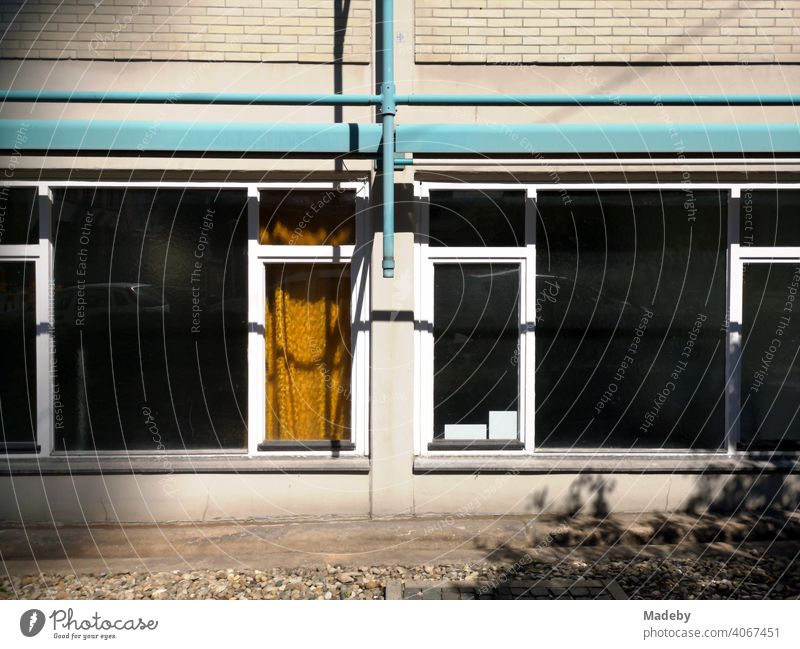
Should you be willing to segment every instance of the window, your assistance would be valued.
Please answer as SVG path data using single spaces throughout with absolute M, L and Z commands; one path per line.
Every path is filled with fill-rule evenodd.
M 520 268 L 518 264 L 488 263 L 434 264 L 434 440 L 516 440 L 518 436 L 519 369 L 516 362 L 519 334 Z
M 132 451 L 153 452 L 245 448 L 247 403 L 247 229 L 246 192 L 188 189 L 91 188 L 55 189 L 53 211 L 54 291 L 54 377 L 60 396 L 54 427 L 56 451 Z
M 33 187 L 14 187 L 2 186 L 0 190 L 0 245 L 33 245 L 39 242 L 39 211 L 37 189 Z
M 615 452 L 799 450 L 800 318 L 795 323 L 796 295 L 800 287 L 800 191 L 775 188 L 742 191 L 690 185 L 585 187 L 478 186 L 428 183 L 419 185 L 420 219 L 417 256 L 420 273 L 417 338 L 420 392 L 418 448 L 420 452 Z
M 37 446 L 36 435 L 37 428 L 36 423 L 36 318 L 35 261 L 5 261 L 0 258 L 0 339 L 3 343 L 3 369 L 0 373 L 0 449 L 7 451 L 35 451 Z
M 39 286 L 46 273 L 45 245 L 40 242 L 39 215 L 39 193 L 37 187 L 19 187 L 1 186 L 0 191 L 0 339 L 3 343 L 2 362 L 0 369 L 0 453 L 38 453 L 42 447 L 40 440 L 41 426 L 38 409 L 46 392 L 39 387 L 36 379 L 47 375 L 46 367 L 39 364 L 38 359 L 46 360 L 46 340 L 36 323 L 46 322 L 47 294 Z
M 740 244 L 733 250 L 731 321 L 741 329 L 741 335 L 734 333 L 729 365 L 737 390 L 731 397 L 730 446 L 751 451 L 800 451 L 800 365 L 797 360 L 800 349 L 800 227 L 800 190 L 770 189 L 743 189 L 737 197 L 740 210 Z
M 359 184 L 342 184 L 314 189 L 277 187 L 263 190 L 251 198 L 257 205 L 259 239 L 251 258 L 251 275 L 261 288 L 256 299 L 251 302 L 251 321 L 257 324 L 251 351 L 251 385 L 263 386 L 260 396 L 251 395 L 251 406 L 259 399 L 251 415 L 250 428 L 261 433 L 256 450 L 267 453 L 338 453 L 367 454 L 368 393 L 368 304 L 367 268 L 370 248 L 366 229 L 366 186 Z
M 429 451 L 490 450 L 524 449 L 526 432 L 533 428 L 527 420 L 533 412 L 524 388 L 532 357 L 525 348 L 531 304 L 527 298 L 528 274 L 533 266 L 533 246 L 526 246 L 526 232 L 532 232 L 533 202 L 524 188 L 468 190 L 448 187 L 431 189 L 423 205 L 420 253 L 421 276 L 420 304 L 421 322 L 418 344 L 419 364 L 425 368 L 421 381 L 420 406 L 426 437 L 422 442 Z
M 48 184 L 16 182 L 0 187 L 0 332 L 6 345 L 0 377 L 0 453 L 93 455 L 186 453 L 297 454 L 368 454 L 369 259 L 368 196 L 366 183 L 307 183 L 294 186 L 190 183 L 130 184 L 69 182 Z
M 800 421 L 797 416 L 800 405 L 800 303 L 800 262 L 747 264 L 744 268 L 743 309 L 742 393 L 740 422 L 742 447 L 753 450 L 771 450 L 776 449 L 797 450 L 800 446 Z
M 663 449 L 720 449 L 724 438 L 726 243 L 727 208 L 724 195 L 714 191 L 571 191 L 566 201 L 559 192 L 538 192 L 536 291 L 536 446 L 542 448 Z

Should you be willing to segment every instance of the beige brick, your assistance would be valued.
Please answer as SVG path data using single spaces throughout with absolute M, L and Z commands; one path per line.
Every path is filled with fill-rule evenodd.
M 738 62 L 744 55 L 750 60 L 788 61 L 800 51 L 800 1 L 794 0 L 415 0 L 418 35 L 426 22 L 432 26 L 436 20 L 450 19 L 453 27 L 468 28 L 468 35 L 450 33 L 450 47 L 436 52 L 436 62 L 471 62 L 485 55 L 488 63 L 521 63 L 544 62 L 551 56 L 562 62 L 585 61 L 615 61 Z M 502 58 L 486 50 L 492 47 L 504 47 Z M 423 53 L 417 52 L 417 61 L 430 62 Z M 446 36 L 435 28 L 428 34 L 439 37 Z M 449 51 L 451 58 L 443 59 Z
M 4 12 L 5 7 L 0 0 L 0 14 L 6 35 L 0 49 L 0 57 L 10 58 L 16 52 L 24 50 L 29 58 L 85 58 L 117 60 L 203 60 L 262 61 L 266 55 L 272 60 L 303 61 L 330 62 L 333 55 L 333 3 L 320 0 L 149 0 L 145 6 L 140 6 L 140 0 L 103 0 L 102 4 L 91 0 L 26 0 L 17 13 Z M 369 63 L 371 56 L 372 0 L 351 0 L 348 19 L 343 60 L 347 63 Z M 259 43 L 264 32 L 270 32 L 276 42 L 269 44 Z M 264 49 L 257 51 L 245 51 L 242 45 L 254 45 Z M 302 48 L 298 36 L 308 42 Z M 286 56 L 279 50 L 287 45 Z

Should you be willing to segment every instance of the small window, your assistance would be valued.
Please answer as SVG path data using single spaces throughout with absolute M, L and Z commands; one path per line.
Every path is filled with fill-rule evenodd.
M 317 264 L 266 264 L 267 307 L 266 312 L 266 442 L 309 441 L 326 440 L 348 443 L 351 439 L 351 289 L 350 264 Z
M 748 450 L 800 450 L 800 263 L 759 263 L 744 265 L 743 302 L 743 332 L 741 406 L 740 424 L 741 432 L 740 446 Z
M 32 245 L 39 243 L 39 227 L 38 198 L 36 188 L 0 187 L 0 245 Z
M 262 192 L 260 200 L 260 243 L 264 245 L 298 245 L 337 246 L 354 244 L 356 227 L 355 196 L 354 191 L 340 191 L 332 189 L 324 191 L 293 190 L 281 191 L 274 190 Z
M 0 339 L 3 345 L 2 366 L 0 373 L 0 452 L 37 452 L 36 378 L 36 355 L 35 262 L 20 262 L 0 261 Z
M 434 270 L 434 439 L 452 441 L 516 440 L 518 436 L 519 369 L 518 363 L 519 330 L 520 264 L 488 263 L 463 264 L 435 264 Z
M 430 223 L 428 245 L 438 247 L 516 247 L 525 245 L 525 193 L 521 191 L 483 190 L 438 190 L 430 192 Z
M 779 189 L 767 190 L 749 190 L 742 190 L 740 198 L 741 212 L 741 246 L 745 248 L 751 246 L 800 246 L 800 191 Z

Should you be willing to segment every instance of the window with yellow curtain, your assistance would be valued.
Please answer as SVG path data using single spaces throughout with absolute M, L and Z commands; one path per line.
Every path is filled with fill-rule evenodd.
M 266 265 L 266 441 L 312 441 L 317 440 L 348 441 L 351 437 L 351 383 L 350 264 L 276 263 Z

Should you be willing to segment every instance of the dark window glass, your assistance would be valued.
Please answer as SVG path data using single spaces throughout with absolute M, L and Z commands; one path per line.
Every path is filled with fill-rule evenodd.
M 36 439 L 36 409 L 35 354 L 36 323 L 35 316 L 35 264 L 31 262 L 0 262 L 0 339 L 3 345 L 2 360 L 0 367 L 0 450 L 34 452 Z
M 0 245 L 37 244 L 39 239 L 38 227 L 39 223 L 37 190 L 33 188 L 18 188 L 0 187 Z
M 476 263 L 463 265 L 437 264 L 434 271 L 434 438 L 439 439 L 517 439 L 519 380 L 518 370 L 519 306 L 520 277 L 519 265 L 506 263 Z
M 742 444 L 750 449 L 793 450 L 800 448 L 800 357 L 800 267 L 795 263 L 774 263 L 770 264 L 745 264 L 743 295 L 743 315 L 742 388 L 741 392 L 742 410 L 740 421 Z
M 773 190 L 742 190 L 741 195 L 741 243 L 742 247 L 753 246 L 800 246 L 800 191 L 791 191 L 780 189 Z
M 724 397 L 726 256 L 726 199 L 719 192 L 632 192 L 540 193 L 538 198 L 536 312 L 536 445 L 541 448 L 674 448 L 719 449 L 724 439 Z
M 525 191 L 481 190 L 456 190 L 450 191 L 439 190 L 430 192 L 429 241 L 430 246 L 455 247 L 516 247 L 525 245 Z
M 240 448 L 245 447 L 246 396 L 247 284 L 246 195 L 243 191 L 118 189 L 67 189 L 54 193 L 55 377 L 62 398 L 55 408 L 56 450 L 126 449 L 157 452 L 191 449 Z
M 269 190 L 260 193 L 260 243 L 267 245 L 355 245 L 356 212 L 355 207 L 355 191 L 300 191 L 296 190 L 284 191 Z

